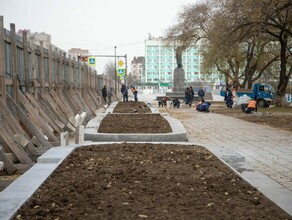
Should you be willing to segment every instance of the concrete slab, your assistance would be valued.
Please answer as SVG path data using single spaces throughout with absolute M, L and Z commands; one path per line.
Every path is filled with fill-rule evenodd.
M 59 163 L 71 153 L 74 148 L 70 147 L 55 147 L 57 148 L 52 148 L 37 159 L 37 163 Z
M 241 175 L 244 179 L 256 188 L 262 193 L 276 204 L 285 211 L 292 216 L 292 192 L 267 176 L 260 172 L 255 170 L 253 171 L 247 171 L 242 171 Z
M 37 163 L 30 169 L 25 173 L 8 186 L 4 191 L 0 192 L 0 220 L 7 220 L 11 218 L 16 212 L 33 194 L 39 187 L 51 174 L 57 167 L 59 163 L 47 164 L 39 164 Z

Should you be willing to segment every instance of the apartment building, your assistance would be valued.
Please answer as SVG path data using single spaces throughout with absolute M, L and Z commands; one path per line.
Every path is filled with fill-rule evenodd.
M 145 69 L 145 57 L 141 56 L 137 57 L 134 57 L 132 61 L 131 62 L 131 76 L 133 80 L 134 83 L 141 83 L 141 78 Z
M 163 92 L 168 91 L 172 89 L 173 81 L 173 73 L 175 68 L 177 67 L 176 58 L 175 45 L 166 45 L 162 40 L 162 38 L 152 38 L 145 41 L 145 72 L 142 73 L 141 79 L 141 83 L 146 86 L 143 88 L 148 90 L 150 85 L 151 89 L 160 90 L 157 92 Z M 192 46 L 186 50 L 182 54 L 182 60 L 183 68 L 185 72 L 185 80 L 186 84 L 191 84 L 201 79 L 201 69 L 202 57 L 200 53 L 201 46 L 198 44 Z
M 62 51 L 63 54 L 65 54 L 67 53 L 63 50 L 59 48 L 53 44 L 52 43 L 52 39 L 51 35 L 44 32 L 32 32 L 31 30 L 27 29 L 19 29 L 17 33 L 18 35 L 22 36 L 23 32 L 26 31 L 27 35 L 27 40 L 32 44 L 39 46 L 42 44 L 43 44 L 43 48 L 49 49 L 50 45 L 52 47 L 52 51 Z

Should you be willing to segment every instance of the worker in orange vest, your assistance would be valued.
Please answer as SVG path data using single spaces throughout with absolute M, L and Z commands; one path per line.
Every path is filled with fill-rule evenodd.
M 257 105 L 255 100 L 250 100 L 246 109 L 245 108 L 245 113 L 253 113 L 256 109 L 257 106 L 255 105 Z

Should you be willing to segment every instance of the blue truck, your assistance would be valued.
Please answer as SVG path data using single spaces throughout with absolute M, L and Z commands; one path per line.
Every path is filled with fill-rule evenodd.
M 253 85 L 253 89 L 238 89 L 237 92 L 237 96 L 241 96 L 246 95 L 252 99 L 256 100 L 257 102 L 257 106 L 260 107 L 269 107 L 272 102 L 273 102 L 274 98 L 274 91 L 272 86 L 267 84 L 262 84 L 258 83 Z M 225 90 L 221 90 L 220 93 L 221 96 L 225 97 L 226 92 Z

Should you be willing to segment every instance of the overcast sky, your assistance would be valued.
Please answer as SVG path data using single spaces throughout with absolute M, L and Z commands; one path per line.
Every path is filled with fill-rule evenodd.
M 66 51 L 71 48 L 75 48 L 88 49 L 92 54 L 105 55 L 114 55 L 114 47 L 117 46 L 117 55 L 128 55 L 128 65 L 135 56 L 144 56 L 144 42 L 147 38 L 149 33 L 153 36 L 158 37 L 164 35 L 166 29 L 175 23 L 178 12 L 186 5 L 191 4 L 196 2 L 196 0 L 0 0 L 0 15 L 4 15 L 4 25 L 6 29 L 10 30 L 10 23 L 14 23 L 17 31 L 20 29 L 29 29 L 33 32 L 44 32 L 52 36 L 52 43 L 58 47 Z M 100 74 L 104 69 L 104 65 L 110 58 L 105 59 L 97 58 L 97 70 Z

